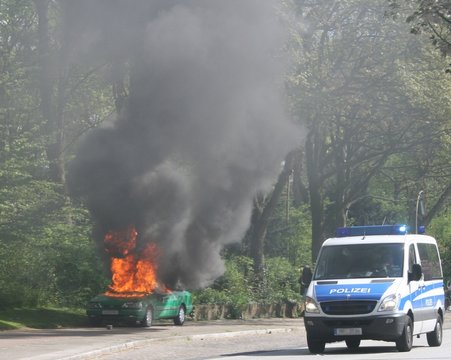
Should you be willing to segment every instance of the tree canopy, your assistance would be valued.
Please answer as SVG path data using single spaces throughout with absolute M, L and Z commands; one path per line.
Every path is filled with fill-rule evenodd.
M 407 23 L 411 24 L 411 33 L 416 34 L 420 34 L 424 33 L 428 35 L 432 43 L 445 57 L 451 55 L 451 2 L 448 0 L 417 0 L 412 2 L 399 0 L 389 0 L 391 10 L 388 11 L 393 17 L 398 18 L 405 19 Z M 451 73 L 451 63 L 449 63 L 446 72 Z
M 248 91 L 246 80 L 257 83 L 251 106 L 260 105 L 263 110 L 279 105 L 267 96 L 266 85 L 284 83 L 286 109 L 304 136 L 298 138 L 298 145 L 273 167 L 279 170 L 266 192 L 251 193 L 251 185 L 263 182 L 259 175 L 267 160 L 278 157 L 269 137 L 254 118 L 270 118 L 266 112 L 242 112 L 254 120 L 240 122 L 234 110 L 218 122 L 207 122 L 207 129 L 195 128 L 201 125 L 193 115 L 191 125 L 177 128 L 165 112 L 158 112 L 164 127 L 134 127 L 134 133 L 153 130 L 178 133 L 176 141 L 195 142 L 194 134 L 206 134 L 205 143 L 227 161 L 232 150 L 247 166 L 228 166 L 222 174 L 253 175 L 251 184 L 236 181 L 216 186 L 223 178 L 209 173 L 204 150 L 195 153 L 204 160 L 202 174 L 211 188 L 218 189 L 218 209 L 244 199 L 246 218 L 240 218 L 235 212 L 219 212 L 222 216 L 239 221 L 240 228 L 248 228 L 246 235 L 219 249 L 225 261 L 225 274 L 198 295 L 200 301 L 234 302 L 238 304 L 266 299 L 280 301 L 296 298 L 299 271 L 305 264 L 313 265 L 322 242 L 339 226 L 354 224 L 401 223 L 426 225 L 439 242 L 446 277 L 451 277 L 450 223 L 451 165 L 451 79 L 449 75 L 450 29 L 450 0 L 412 2 L 377 0 L 289 0 L 278 3 L 279 21 L 289 29 L 286 42 L 273 56 L 289 66 L 283 78 L 260 79 L 261 69 L 232 78 L 223 77 L 216 84 L 224 99 L 239 100 L 244 89 L 230 90 L 230 84 L 237 83 Z M 143 51 L 144 38 L 133 38 L 133 30 L 124 26 L 125 17 L 111 20 L 112 11 L 101 12 L 105 27 L 94 32 L 90 26 L 105 2 L 95 1 L 4 0 L 0 4 L 0 261 L 0 304 L 4 306 L 57 305 L 82 306 L 89 297 L 103 290 L 109 281 L 108 269 L 102 261 L 104 253 L 93 240 L 93 212 L 85 198 L 70 193 L 66 171 L 85 135 L 101 127 L 105 134 L 139 96 L 149 96 L 146 111 L 153 111 L 156 103 L 165 102 L 164 91 L 155 92 L 146 82 L 162 80 L 159 72 L 140 76 L 143 62 L 160 60 Z M 167 74 L 181 76 L 180 83 L 192 99 L 197 97 L 185 81 L 205 72 L 230 71 L 235 66 L 262 64 L 248 54 L 264 55 L 259 46 L 244 53 L 232 43 L 224 50 L 218 35 L 211 44 L 217 64 L 196 62 L 208 58 L 203 42 L 207 38 L 199 33 L 196 51 L 187 60 L 194 72 L 176 72 L 182 62 L 162 63 Z M 257 146 L 223 146 L 211 135 L 215 130 L 228 131 L 227 121 L 237 126 L 239 137 L 259 139 Z M 187 154 L 179 153 L 164 170 L 178 185 L 191 178 L 192 163 L 180 161 Z M 215 221 L 209 229 L 200 219 L 189 228 L 195 235 L 210 232 L 221 239 L 216 206 L 198 209 Z M 127 3 L 127 10 L 145 23 L 157 17 L 161 9 L 179 3 L 154 1 L 142 12 Z M 251 13 L 257 1 L 231 9 L 217 1 L 212 1 L 226 27 L 228 11 Z M 217 99 L 208 108 L 190 104 L 177 92 L 177 99 L 200 118 L 217 106 L 228 107 Z M 120 154 L 111 161 L 125 158 L 129 149 L 124 141 L 106 157 Z M 128 37 L 130 47 L 118 49 L 114 40 L 119 36 Z M 222 52 L 234 50 L 235 62 L 219 61 Z M 272 129 L 287 125 L 275 116 L 269 121 Z M 78 13 L 80 3 L 94 8 L 92 14 Z M 170 202 L 174 194 L 162 191 L 160 202 Z M 424 201 L 425 213 L 416 214 L 417 201 Z M 145 152 L 164 144 L 140 144 Z M 247 34 L 264 41 L 268 32 Z M 191 261 L 199 261 L 193 248 L 188 250 Z M 198 196 L 207 196 L 206 188 L 196 187 Z M 176 15 L 192 15 L 176 6 Z M 190 31 L 195 34 L 197 24 L 193 16 Z M 105 143 L 111 140 L 99 137 L 99 150 Z M 280 137 L 278 149 L 288 147 Z M 169 208 L 176 212 L 182 204 L 174 204 Z M 263 156 L 254 156 L 257 150 L 265 149 Z M 138 48 L 140 57 L 129 55 Z M 222 231 L 238 235 L 233 228 Z M 214 96 L 205 92 L 205 102 Z M 149 176 L 146 185 L 156 180 Z M 198 91 L 206 83 L 198 82 Z
M 449 156 L 443 157 L 443 146 L 448 147 L 450 102 L 450 79 L 443 79 L 442 70 L 443 59 L 426 45 L 423 40 L 409 35 L 408 27 L 385 16 L 384 1 L 346 1 L 338 2 L 294 1 L 293 6 L 302 19 L 295 24 L 297 31 L 292 44 L 292 49 L 298 61 L 290 79 L 294 112 L 306 126 L 308 131 L 305 145 L 306 183 L 309 190 L 312 221 L 313 259 L 324 238 L 333 234 L 335 228 L 346 223 L 384 222 L 412 222 L 412 206 L 420 190 L 427 186 L 428 199 L 431 210 L 438 204 L 443 210 L 442 196 L 449 193 Z M 383 202 L 392 201 L 391 211 L 386 212 L 377 204 Z M 442 175 L 434 178 L 440 183 L 426 181 L 437 169 Z M 384 186 L 380 189 L 380 181 L 384 181 Z M 369 213 L 361 210 L 369 207 Z M 394 164 L 402 166 L 395 170 Z M 437 91 L 433 96 L 430 91 Z

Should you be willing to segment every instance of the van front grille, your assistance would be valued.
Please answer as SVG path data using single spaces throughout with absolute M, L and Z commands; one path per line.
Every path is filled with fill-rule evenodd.
M 357 318 L 353 319 L 338 319 L 334 318 L 336 319 L 324 319 L 323 322 L 329 327 L 335 328 L 338 327 L 365 327 L 370 325 L 373 321 L 373 319 L 361 319 Z
M 348 315 L 367 314 L 373 311 L 378 301 L 352 301 L 339 301 L 321 302 L 320 305 L 324 313 L 330 315 Z

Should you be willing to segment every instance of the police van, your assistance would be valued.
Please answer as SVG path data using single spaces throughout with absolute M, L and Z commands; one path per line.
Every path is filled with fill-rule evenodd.
M 445 302 L 442 269 L 436 240 L 424 234 L 409 234 L 407 225 L 383 225 L 381 226 L 362 226 L 339 228 L 336 237 L 325 240 L 319 253 L 313 277 L 306 294 L 304 323 L 306 328 L 308 347 L 311 353 L 322 353 L 327 342 L 345 341 L 348 349 L 353 350 L 358 348 L 362 339 L 368 339 L 395 342 L 398 351 L 411 351 L 414 335 L 426 334 L 428 346 L 440 346 L 442 341 L 442 327 L 445 310 Z

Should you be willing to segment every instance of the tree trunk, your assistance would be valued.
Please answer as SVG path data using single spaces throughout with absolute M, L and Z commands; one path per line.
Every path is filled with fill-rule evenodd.
M 252 225 L 253 229 L 250 240 L 250 255 L 254 261 L 254 271 L 258 279 L 263 277 L 264 257 L 264 243 L 266 232 L 270 217 L 277 205 L 280 197 L 292 171 L 295 155 L 294 157 L 295 152 L 291 152 L 286 156 L 284 167 L 278 178 L 273 191 L 269 199 L 260 212 L 258 207 L 254 210 L 253 221 Z
M 317 151 L 317 142 L 315 145 L 314 132 L 313 132 L 308 135 L 305 146 L 306 148 L 306 164 L 308 180 L 308 187 L 310 199 L 310 204 L 312 227 L 312 263 L 315 262 L 323 241 L 323 203 L 321 192 L 321 188 L 319 176 L 319 168 L 320 164 L 318 163 L 319 159 L 315 154 Z
M 67 74 L 63 71 L 66 57 L 64 47 L 68 46 L 66 37 L 62 40 L 63 48 L 60 52 L 59 62 L 56 67 L 51 55 L 50 40 L 50 34 L 48 14 L 50 0 L 34 0 L 35 5 L 38 18 L 38 37 L 40 78 L 39 82 L 40 104 L 41 113 L 45 124 L 44 128 L 45 134 L 48 138 L 46 150 L 49 163 L 50 172 L 49 176 L 51 180 L 62 184 L 67 194 L 66 183 L 65 164 L 63 155 L 65 142 L 64 131 L 64 110 L 66 103 Z M 57 92 L 55 96 L 55 78 L 57 78 L 56 90 Z
M 296 158 L 294 162 L 293 173 L 293 202 L 295 207 L 298 207 L 303 204 L 308 202 L 308 190 L 302 179 L 304 169 L 303 168 L 304 154 L 303 150 L 300 149 L 296 151 Z
M 53 87 L 52 74 L 50 61 L 51 59 L 50 46 L 49 25 L 48 12 L 49 0 L 34 0 L 35 5 L 38 18 L 38 41 L 39 63 L 40 73 L 39 84 L 40 106 L 41 113 L 45 125 L 44 128 L 45 133 L 48 137 L 48 143 L 46 149 L 50 170 L 50 179 L 54 181 L 62 183 L 63 178 L 62 173 L 61 164 L 59 160 L 59 156 L 60 148 L 58 139 L 55 138 L 55 132 L 57 125 L 55 109 L 53 105 Z

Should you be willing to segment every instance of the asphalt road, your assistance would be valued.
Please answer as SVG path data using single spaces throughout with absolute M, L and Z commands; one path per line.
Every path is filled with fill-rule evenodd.
M 410 352 L 398 352 L 393 343 L 370 341 L 362 341 L 361 345 L 358 350 L 352 352 L 347 349 L 344 342 L 329 344 L 327 345 L 324 353 L 320 355 L 322 358 L 350 360 L 375 360 L 398 359 L 420 360 L 431 359 L 451 359 L 451 329 L 444 330 L 444 338 L 441 347 L 429 347 L 424 334 L 418 339 L 414 339 L 414 346 Z M 281 349 L 277 349 L 269 351 L 256 351 L 241 353 L 231 353 L 214 357 L 210 357 L 209 360 L 249 360 L 253 359 L 276 360 L 291 360 L 316 357 L 308 352 L 307 347 L 299 346 L 288 346 Z M 126 356 L 123 360 L 132 359 Z
M 0 333 L 0 359 L 66 360 L 99 359 L 105 360 L 146 359 L 211 359 L 216 357 L 224 360 L 228 357 L 234 360 L 257 358 L 263 357 L 267 360 L 273 356 L 279 360 L 310 355 L 306 347 L 303 319 L 274 319 L 230 320 L 201 322 L 187 321 L 183 327 L 174 326 L 171 322 L 160 322 L 148 329 L 128 327 L 96 328 L 42 330 L 29 329 L 17 331 L 5 331 Z M 372 343 L 362 342 L 362 348 L 355 359 L 382 359 L 388 357 L 399 357 L 401 353 L 397 353 L 391 343 L 376 342 Z M 451 359 L 451 344 L 447 344 L 451 336 L 451 315 L 445 319 L 444 329 L 449 329 L 444 332 L 444 343 L 440 349 L 447 350 L 446 357 L 438 354 L 428 358 Z M 355 358 L 344 348 L 344 344 L 327 344 L 325 355 L 341 356 Z M 419 339 L 414 339 L 415 351 L 405 358 L 424 359 L 424 357 L 416 357 L 424 350 L 428 356 L 432 354 L 430 347 L 421 345 L 424 341 L 424 335 Z
M 29 329 L 0 332 L 0 359 L 14 360 L 18 359 L 49 360 L 76 360 L 93 359 L 104 354 L 109 354 L 157 343 L 162 343 L 179 340 L 193 342 L 211 339 L 254 334 L 259 335 L 269 332 L 283 332 L 303 328 L 303 319 L 288 319 L 275 318 L 271 319 L 235 320 L 201 321 L 187 321 L 184 326 L 174 326 L 172 321 L 163 321 L 157 322 L 150 328 L 113 326 L 110 330 L 105 327 L 94 328 L 60 329 L 43 330 Z

